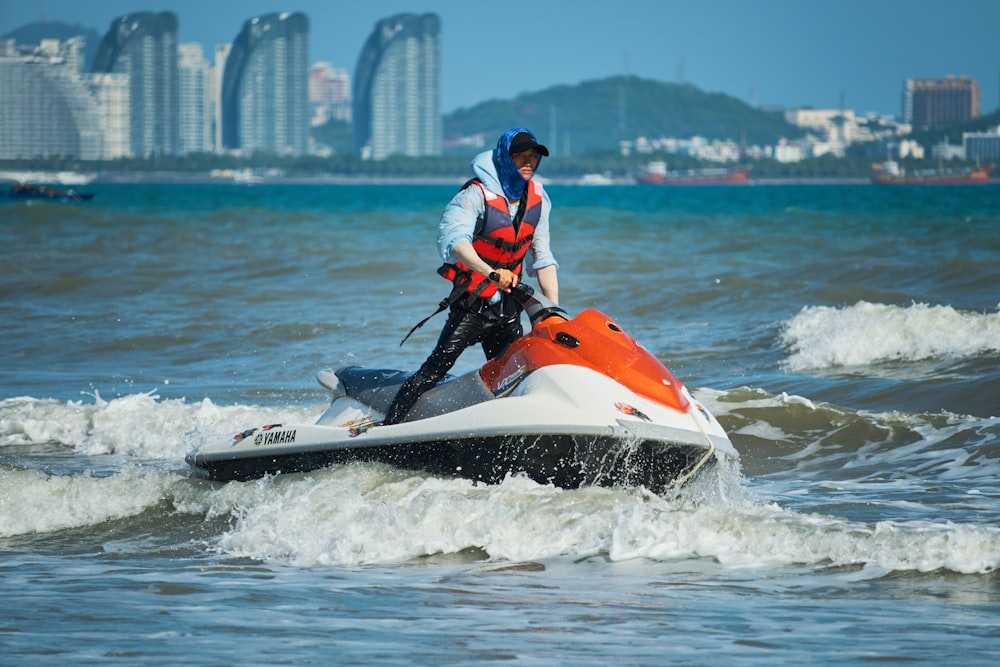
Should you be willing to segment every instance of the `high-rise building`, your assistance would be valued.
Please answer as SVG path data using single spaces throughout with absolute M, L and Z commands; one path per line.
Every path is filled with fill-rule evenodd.
M 97 104 L 78 74 L 76 57 L 81 45 L 71 40 L 61 46 L 48 43 L 44 49 L 20 49 L 11 42 L 0 43 L 0 89 L 3 93 L 3 100 L 0 104 L 0 159 L 28 159 L 40 157 L 69 157 L 85 160 L 100 160 L 103 156 L 103 142 Z
M 130 112 L 129 117 L 130 149 L 133 156 L 142 157 L 159 154 L 170 155 L 179 153 L 179 96 L 177 35 L 178 23 L 176 15 L 171 12 L 139 12 L 115 18 L 98 47 L 91 70 L 94 74 L 123 73 L 128 75 Z
M 104 148 L 103 155 L 105 159 L 116 159 L 130 156 L 130 112 L 129 93 L 130 89 L 128 75 L 124 73 L 112 73 L 110 74 L 89 74 L 86 78 L 91 92 L 97 104 L 99 126 L 104 139 Z
M 321 125 L 332 119 L 351 122 L 351 103 L 350 76 L 345 68 L 334 68 L 329 62 L 318 62 L 312 66 L 309 76 L 309 100 L 312 111 L 312 126 Z
M 248 19 L 233 44 L 225 63 L 220 101 L 223 149 L 243 152 L 264 151 L 279 154 L 302 154 L 307 151 L 309 131 L 308 76 L 308 18 L 302 13 L 277 13 Z
M 977 81 L 965 76 L 958 77 L 950 76 L 944 79 L 909 79 L 905 82 L 903 98 L 903 110 L 904 122 L 911 124 L 914 130 L 924 130 L 967 121 L 978 117 L 980 93 Z
M 212 149 L 210 137 L 210 114 L 209 103 L 210 82 L 208 61 L 204 58 L 202 46 L 197 43 L 187 43 L 178 45 L 179 59 L 178 63 L 179 85 L 179 152 L 183 154 L 208 152 Z
M 440 111 L 440 18 L 435 14 L 428 13 L 423 15 L 401 14 L 379 21 L 363 47 L 355 70 L 353 100 L 353 118 L 356 150 L 373 159 L 383 159 L 391 155 L 423 156 L 441 154 L 442 123 Z
M 211 142 L 214 152 L 220 153 L 224 151 L 222 140 L 222 106 L 221 102 L 222 90 L 222 84 L 226 61 L 231 50 L 233 44 L 221 44 L 214 47 L 214 60 L 211 70 L 210 116 L 212 120 L 211 135 Z

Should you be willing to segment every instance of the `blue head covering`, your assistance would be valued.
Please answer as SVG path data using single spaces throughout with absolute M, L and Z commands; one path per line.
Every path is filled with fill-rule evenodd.
M 497 171 L 498 179 L 507 197 L 516 200 L 521 198 L 527 186 L 527 182 L 515 166 L 510 154 L 511 144 L 515 136 L 521 133 L 529 134 L 534 140 L 535 135 L 525 128 L 513 128 L 506 131 L 499 139 L 493 154 L 493 161 Z M 541 159 L 539 154 L 539 164 Z

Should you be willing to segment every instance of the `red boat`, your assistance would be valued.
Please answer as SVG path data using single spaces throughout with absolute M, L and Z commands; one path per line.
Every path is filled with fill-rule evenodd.
M 636 176 L 636 180 L 642 184 L 665 185 L 746 185 L 749 181 L 750 165 L 730 169 L 726 168 L 715 168 L 695 170 L 668 171 L 664 162 L 654 162 L 649 164 L 645 170 Z
M 895 161 L 873 164 L 871 177 L 872 183 L 881 184 L 952 185 L 975 184 L 986 184 L 990 182 L 991 167 L 981 167 L 953 170 L 921 170 L 906 174 Z

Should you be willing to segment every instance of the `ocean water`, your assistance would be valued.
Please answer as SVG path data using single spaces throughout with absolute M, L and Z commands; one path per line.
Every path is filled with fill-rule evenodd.
M 742 456 L 740 464 L 668 498 L 632 488 L 563 490 L 513 477 L 493 487 L 374 465 L 352 465 L 243 483 L 212 483 L 191 478 L 183 457 L 192 448 L 259 423 L 315 420 L 328 399 L 314 379 L 318 369 L 350 364 L 413 368 L 425 358 L 444 320 L 441 314 L 400 347 L 402 335 L 437 306 L 449 286 L 436 275 L 435 224 L 456 186 L 93 184 L 96 199 L 84 205 L 0 205 L 0 664 L 690 665 L 863 664 L 994 665 L 1000 642 L 1000 186 L 934 188 L 819 185 L 682 188 L 549 185 L 563 307 L 603 309 L 664 362 L 721 421 Z M 469 350 L 455 371 L 479 365 L 479 351 Z

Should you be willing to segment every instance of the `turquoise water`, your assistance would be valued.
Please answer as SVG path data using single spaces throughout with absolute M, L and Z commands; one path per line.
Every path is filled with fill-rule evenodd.
M 720 418 L 741 454 L 741 466 L 677 498 L 658 498 L 638 489 L 554 489 L 517 478 L 490 487 L 374 466 L 350 466 L 241 484 L 214 484 L 191 479 L 182 458 L 191 448 L 258 423 L 315 420 L 327 398 L 313 378 L 320 368 L 351 364 L 413 368 L 425 358 L 444 319 L 439 315 L 400 348 L 399 341 L 448 292 L 436 269 L 436 222 L 452 186 L 162 185 L 97 183 L 95 200 L 85 205 L 20 204 L 0 206 L 0 566 L 1 570 L 0 662 L 43 664 L 229 664 L 236 649 L 241 663 L 444 664 L 855 664 L 886 660 L 933 664 L 991 664 L 1000 644 L 997 566 L 1000 562 L 1000 187 L 927 188 L 815 185 L 690 188 L 549 186 L 563 307 L 603 309 L 664 362 Z M 456 371 L 479 365 L 478 351 L 468 351 Z

